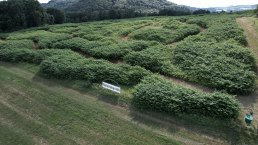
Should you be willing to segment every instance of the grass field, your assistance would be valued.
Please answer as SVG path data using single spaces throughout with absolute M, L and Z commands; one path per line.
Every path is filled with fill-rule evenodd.
M 257 86 L 258 82 L 256 72 L 258 49 L 257 41 L 258 37 L 258 25 L 253 23 L 255 19 L 236 15 L 219 15 L 172 17 L 153 17 L 95 22 L 76 24 L 67 24 L 28 29 L 7 34 L 0 42 L 0 144 L 8 145 L 19 144 L 152 144 L 212 144 L 216 145 L 225 144 L 257 144 L 258 139 L 257 127 L 258 123 L 256 119 L 251 126 L 247 126 L 243 119 L 250 107 L 254 106 L 254 114 L 257 119 Z M 175 96 L 180 91 L 192 102 L 191 106 L 198 111 L 205 112 L 202 108 L 198 108 L 198 105 L 210 101 L 211 108 L 207 107 L 216 113 L 224 110 L 217 107 L 224 103 L 220 101 L 216 106 L 212 106 L 217 100 L 212 100 L 212 95 L 217 91 L 222 91 L 221 96 L 228 96 L 228 102 L 233 102 L 237 109 L 239 101 L 241 104 L 237 119 L 223 112 L 228 119 L 212 117 L 212 114 L 184 112 L 174 114 L 170 112 L 162 112 L 159 108 L 153 112 L 149 110 L 139 110 L 131 103 L 135 96 L 135 86 L 141 84 L 143 79 L 154 74 L 163 77 L 170 83 L 180 85 L 179 89 L 175 86 Z M 101 88 L 100 83 L 104 80 L 111 80 L 122 86 L 122 93 L 118 95 Z M 190 100 L 193 93 L 197 97 L 208 96 L 205 98 Z M 160 90 L 161 94 L 170 94 L 165 90 Z M 173 99 L 173 95 L 164 97 Z

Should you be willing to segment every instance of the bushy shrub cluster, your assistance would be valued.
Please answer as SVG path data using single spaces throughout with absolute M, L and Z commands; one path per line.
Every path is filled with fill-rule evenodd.
M 216 88 L 220 90 L 225 90 L 230 93 L 238 94 L 242 94 L 249 93 L 253 91 L 255 87 L 255 75 L 254 71 L 252 71 L 255 66 L 255 62 L 254 58 L 249 51 L 245 48 L 243 48 L 236 44 L 230 42 L 220 43 L 194 42 L 189 41 L 185 41 L 177 46 L 174 50 L 173 59 L 173 64 L 179 67 L 184 71 L 185 71 L 191 80 L 203 84 L 207 86 Z
M 206 22 L 203 20 L 199 18 L 193 18 L 195 19 L 190 19 L 186 21 L 186 23 L 191 24 L 196 24 L 201 27 L 203 28 L 207 28 L 208 27 Z
M 72 37 L 68 34 L 62 33 L 54 33 L 42 30 L 38 30 L 36 31 L 30 31 L 22 33 L 18 33 L 10 34 L 10 36 L 6 39 L 11 40 L 15 40 L 28 39 L 33 40 L 37 39 L 39 44 L 39 48 L 50 48 L 53 43 L 63 40 L 71 38 Z
M 186 88 L 172 83 L 162 78 L 155 75 L 153 75 L 144 78 L 135 88 L 133 103 L 139 108 L 172 114 L 195 114 L 217 118 L 229 119 L 238 117 L 240 109 L 240 105 L 234 97 L 229 95 L 217 92 L 211 94 L 205 93 L 200 92 L 195 90 Z
M 24 49 L 18 48 L 15 48 L 11 49 L 0 49 L 0 61 L 15 62 L 30 62 L 32 63 L 35 56 L 35 51 L 34 51 L 31 49 Z
M 203 33 L 204 37 L 209 38 L 215 39 L 217 42 L 221 42 L 227 40 L 232 39 L 236 40 L 240 44 L 244 46 L 248 45 L 247 44 L 247 41 L 242 29 L 239 28 L 236 23 L 229 22 L 227 23 L 220 24 L 220 23 L 212 25 L 212 26 Z
M 0 44 L 0 49 L 9 49 L 20 48 L 33 49 L 34 47 L 33 41 L 32 40 L 24 39 L 22 40 L 14 40 L 4 41 L 4 42 Z
M 138 67 L 134 67 L 124 64 L 118 64 L 120 65 L 113 64 L 103 60 L 100 60 L 86 59 L 80 55 L 76 54 L 71 54 L 73 55 L 65 56 L 61 55 L 57 55 L 50 57 L 42 62 L 40 68 L 40 72 L 46 76 L 51 78 L 66 79 L 81 79 L 88 80 L 92 82 L 99 82 L 112 79 L 120 84 L 127 85 L 134 85 L 138 83 L 145 76 L 149 75 L 151 73 L 150 72 L 142 68 Z
M 198 26 L 194 25 L 183 25 L 178 28 L 174 30 L 162 28 L 144 28 L 137 31 L 132 32 L 129 36 L 134 39 L 138 40 L 157 41 L 163 43 L 171 43 L 176 42 L 182 40 L 186 37 L 190 35 L 194 35 L 199 33 L 200 32 L 200 28 Z
M 65 50 L 55 49 L 56 50 L 50 49 L 45 49 L 36 51 L 31 49 L 14 48 L 12 49 L 0 49 L 0 61 L 13 62 L 27 62 L 32 63 L 39 64 L 44 60 L 51 56 L 58 55 L 63 55 L 63 56 L 72 54 L 75 53 L 69 50 Z
M 124 59 L 125 62 L 131 65 L 137 65 L 145 68 L 154 72 L 161 72 L 163 68 L 164 61 L 167 59 L 163 58 L 166 56 L 166 52 L 165 49 L 167 49 L 163 46 L 157 45 L 159 46 L 156 46 L 146 49 L 142 51 L 136 52 L 132 52 L 125 56 Z
M 77 37 L 74 38 L 57 42 L 52 45 L 53 48 L 62 49 L 71 49 L 77 51 L 82 52 L 96 58 L 98 58 L 110 60 L 114 60 L 123 58 L 125 55 L 132 51 L 140 51 L 149 47 L 150 46 L 156 45 L 159 43 L 155 42 L 137 41 L 132 41 L 116 43 L 109 40 L 103 41 L 102 42 L 98 41 L 90 41 Z

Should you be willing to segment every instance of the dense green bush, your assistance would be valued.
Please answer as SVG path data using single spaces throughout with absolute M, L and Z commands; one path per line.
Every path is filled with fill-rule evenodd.
M 70 50 L 56 49 L 41 49 L 43 50 L 39 50 L 34 53 L 33 63 L 38 64 L 42 63 L 41 62 L 49 57 L 57 55 L 67 56 L 68 55 L 74 55 L 74 52 Z
M 8 40 L 16 40 L 27 39 L 34 40 L 36 38 L 38 39 L 39 47 L 40 48 L 50 48 L 53 43 L 63 40 L 71 38 L 72 37 L 68 34 L 62 33 L 54 33 L 42 30 L 39 30 L 35 31 L 31 31 L 20 33 L 14 33 L 9 35 Z
M 182 40 L 186 37 L 190 35 L 194 35 L 199 33 L 200 31 L 199 27 L 195 25 L 183 25 L 176 29 L 177 30 L 173 30 L 162 28 L 144 28 L 137 31 L 132 32 L 129 36 L 134 39 L 138 40 L 157 41 L 163 43 L 171 43 L 176 42 Z
M 63 49 L 64 49 L 80 50 L 86 47 L 85 44 L 89 43 L 89 41 L 78 37 L 74 37 L 74 38 L 61 41 L 57 42 L 52 45 L 52 48 Z
M 0 44 L 0 49 L 8 49 L 21 48 L 32 49 L 34 48 L 34 44 L 32 40 L 29 40 L 25 39 L 23 40 L 14 40 L 10 41 L 12 40 L 4 41 L 4 42 Z
M 12 48 L 14 49 L 0 49 L 0 61 L 15 62 L 30 62 L 32 63 L 35 56 L 35 51 L 34 51 L 30 49 Z
M 124 56 L 130 52 L 130 50 L 126 48 L 123 48 L 123 46 L 116 44 L 112 45 L 110 45 L 97 47 L 89 50 L 89 54 L 94 57 L 96 58 L 100 58 L 110 60 L 115 60 L 123 58 Z
M 232 39 L 236 40 L 240 44 L 244 46 L 248 45 L 247 44 L 247 41 L 242 29 L 239 28 L 236 23 L 229 22 L 227 23 L 220 24 L 220 23 L 212 25 L 212 26 L 203 33 L 204 37 L 208 38 L 212 38 L 216 40 L 217 42 L 221 42 L 227 40 Z
M 163 49 L 167 49 L 165 47 L 161 46 L 154 46 L 154 47 L 137 52 L 132 52 L 125 56 L 124 59 L 125 62 L 131 65 L 137 65 L 145 68 L 154 72 L 161 72 L 162 70 L 165 59 L 164 56 L 166 55 L 166 51 Z
M 107 62 L 108 61 L 100 60 L 86 59 L 80 55 L 78 54 L 73 54 L 68 56 L 66 55 L 57 55 L 50 57 L 42 62 L 40 68 L 40 72 L 46 76 L 51 78 L 66 79 L 81 79 L 88 80 L 94 82 L 100 82 L 106 80 L 113 80 L 119 83 L 119 84 L 128 85 L 134 85 L 140 82 L 141 79 L 145 76 L 150 74 L 151 73 L 142 68 L 129 66 L 129 65 L 122 64 L 118 65 Z
M 135 88 L 133 103 L 139 108 L 172 114 L 195 114 L 217 118 L 229 119 L 238 117 L 240 109 L 240 105 L 234 97 L 229 95 L 217 92 L 212 94 L 204 93 L 177 85 L 174 84 L 158 76 L 154 75 L 155 76 L 149 76 L 144 78 Z
M 203 28 L 207 28 L 207 23 L 203 20 L 199 18 L 193 18 L 195 19 L 190 19 L 186 21 L 186 23 L 191 24 L 196 24 L 201 27 Z
M 158 43 L 156 42 L 148 42 L 150 43 L 143 41 L 132 41 L 116 43 L 108 41 L 109 40 L 100 42 L 98 41 L 90 41 L 77 37 L 74 38 L 57 42 L 52 45 L 53 48 L 62 49 L 70 49 L 88 54 L 96 58 L 100 58 L 110 60 L 120 59 L 128 53 L 133 50 L 135 51 L 139 51 L 147 48 L 152 45 L 156 45 Z
M 220 90 L 225 90 L 230 93 L 243 94 L 253 92 L 255 87 L 255 74 L 252 70 L 255 65 L 255 61 L 253 57 L 250 52 L 246 49 L 239 46 L 239 45 L 227 43 L 221 43 L 193 42 L 184 42 L 176 46 L 174 50 L 173 59 L 173 64 L 179 67 L 186 72 L 190 80 L 203 84 L 207 86 L 216 88 Z

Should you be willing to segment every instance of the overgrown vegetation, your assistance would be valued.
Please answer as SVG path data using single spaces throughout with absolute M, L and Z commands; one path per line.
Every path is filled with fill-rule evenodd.
M 173 114 L 197 114 L 206 116 L 222 118 L 224 119 L 231 118 L 237 118 L 240 110 L 240 105 L 234 97 L 226 94 L 216 92 L 211 94 L 204 93 L 194 90 L 182 87 L 183 86 L 176 85 L 165 79 L 155 75 L 149 76 L 144 78 L 140 84 L 135 87 L 134 98 L 134 103 L 138 108 L 151 110 Z
M 0 60 L 11 62 L 28 62 L 40 65 L 40 74 L 49 78 L 73 80 L 84 80 L 90 84 L 95 83 L 99 83 L 106 80 L 112 80 L 120 84 L 131 88 L 139 83 L 144 78 L 156 73 L 170 77 L 174 77 L 194 82 L 232 94 L 245 94 L 252 93 L 255 89 L 255 73 L 256 68 L 254 56 L 245 47 L 247 43 L 243 32 L 236 24 L 235 19 L 237 15 L 233 14 L 231 15 L 220 15 L 177 17 L 151 17 L 138 19 L 122 20 L 116 20 L 76 24 L 66 24 L 35 28 L 11 33 L 6 33 L 0 43 Z M 172 85 L 165 82 L 166 86 L 164 91 L 179 93 L 177 97 L 181 103 L 177 102 L 173 105 L 184 107 L 183 101 L 179 98 L 186 99 L 186 103 L 190 103 L 187 96 L 192 95 L 196 96 L 197 101 L 192 99 L 194 108 L 187 108 L 174 112 L 168 109 L 172 94 L 161 96 L 160 97 L 168 98 L 161 107 L 160 111 L 157 107 L 155 110 L 174 114 L 181 113 L 191 113 L 190 109 L 197 109 L 191 114 L 197 114 L 206 116 L 210 115 L 204 111 L 211 106 L 214 117 L 237 118 L 237 106 L 234 106 L 234 100 L 228 99 L 233 97 L 222 93 L 207 94 Z M 211 105 L 216 98 L 226 106 L 215 107 Z M 158 87 L 163 80 L 158 78 Z M 203 104 L 198 108 L 195 106 L 199 103 Z M 221 107 L 231 111 L 220 110 Z M 149 96 L 155 97 L 155 93 Z M 186 91 L 185 97 L 183 89 Z M 144 86 L 144 83 L 138 86 Z M 199 108 L 206 108 L 202 110 Z

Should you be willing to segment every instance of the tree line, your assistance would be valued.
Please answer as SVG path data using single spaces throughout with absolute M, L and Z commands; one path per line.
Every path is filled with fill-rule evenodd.
M 12 31 L 27 28 L 40 26 L 46 24 L 60 24 L 64 22 L 65 22 L 65 17 L 64 13 L 59 10 L 50 8 L 45 10 L 37 0 L 8 0 L 6 1 L 1 1 L 0 4 L 0 32 L 3 31 Z
M 146 13 L 137 11 L 134 9 L 117 9 L 97 11 L 73 12 L 64 12 L 58 9 L 50 8 L 44 9 L 41 5 L 37 0 L 9 0 L 5 1 L 0 1 L 0 32 L 13 31 L 33 27 L 41 26 L 47 24 L 61 24 L 65 22 L 70 22 L 74 23 L 100 20 L 113 19 L 118 19 L 139 17 L 148 16 L 169 16 L 188 15 L 192 14 L 189 9 L 183 8 L 168 8 L 158 11 L 160 12 Z M 198 14 L 207 13 L 207 11 L 197 11 L 193 14 Z

